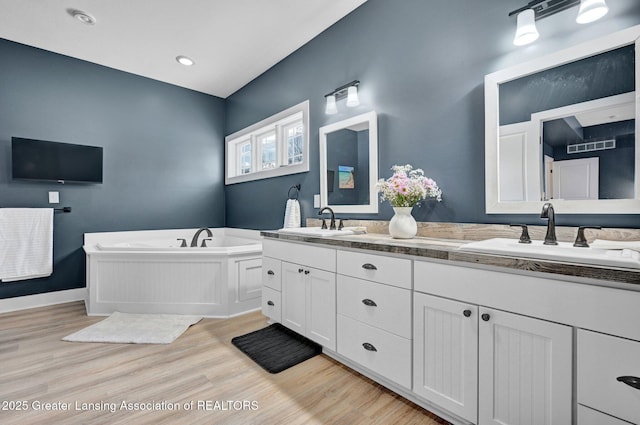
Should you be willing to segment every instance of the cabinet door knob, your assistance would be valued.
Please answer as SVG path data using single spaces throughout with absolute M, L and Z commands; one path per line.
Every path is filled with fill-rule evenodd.
M 622 382 L 636 389 L 640 390 L 640 377 L 628 376 L 622 376 L 617 378 L 617 381 Z
M 472 313 L 471 310 L 467 309 L 463 311 L 463 315 L 466 317 L 470 317 Z
M 377 270 L 377 267 L 374 265 L 370 263 L 366 263 L 362 265 L 362 269 L 363 268 L 367 270 Z
M 300 268 L 298 269 L 298 273 L 303 273 L 304 271 L 304 269 Z
M 490 319 L 490 315 L 486 313 L 485 313 L 481 315 L 482 320 L 485 321 L 489 321 Z
M 307 275 L 311 272 L 309 270 L 305 270 L 304 273 L 306 275 Z
M 275 275 L 275 274 L 273 270 L 269 270 L 268 269 L 267 274 L 272 276 Z
M 361 345 L 368 351 L 377 352 L 377 349 L 371 344 L 366 342 Z
M 269 300 L 267 303 L 267 305 L 272 306 L 276 305 L 272 302 L 274 301 Z
M 376 307 L 377 305 L 373 300 L 369 299 L 364 299 L 363 298 L 362 303 L 368 306 Z

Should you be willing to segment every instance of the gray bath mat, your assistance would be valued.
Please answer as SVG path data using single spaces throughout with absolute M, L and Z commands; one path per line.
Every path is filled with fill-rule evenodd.
M 77 342 L 135 343 L 140 344 L 170 344 L 192 325 L 200 321 L 203 317 L 197 316 L 162 314 L 134 314 L 115 312 L 107 318 L 101 321 L 63 338 L 64 341 Z
M 231 342 L 239 349 L 264 369 L 270 373 L 277 373 L 289 368 L 317 355 L 322 352 L 322 347 L 318 344 L 292 331 L 280 324 L 276 323 L 265 328 L 240 336 L 233 338 Z

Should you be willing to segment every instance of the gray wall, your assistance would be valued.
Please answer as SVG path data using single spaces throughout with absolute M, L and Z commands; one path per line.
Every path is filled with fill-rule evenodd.
M 319 192 L 318 127 L 375 109 L 379 117 L 379 177 L 389 178 L 391 165 L 410 163 L 425 170 L 426 175 L 436 180 L 443 191 L 444 202 L 413 210 L 418 221 L 497 223 L 513 222 L 543 223 L 536 215 L 486 215 L 484 209 L 484 75 L 640 23 L 640 3 L 636 0 L 609 1 L 610 12 L 604 19 L 589 25 L 575 24 L 576 7 L 539 21 L 540 39 L 533 45 L 517 48 L 512 43 L 516 21 L 507 14 L 527 2 L 519 0 L 370 0 L 316 38 L 227 99 L 225 134 L 232 133 L 306 99 L 310 99 L 311 168 L 307 173 L 233 185 L 226 188 L 226 219 L 229 226 L 271 229 L 280 227 L 288 188 L 295 183 L 301 183 L 300 197 L 303 217 L 315 217 L 317 210 L 313 208 L 313 194 Z M 361 106 L 347 110 L 343 101 L 338 102 L 339 114 L 331 116 L 324 115 L 324 94 L 354 79 L 362 81 L 359 87 Z M 639 215 L 588 216 L 582 215 L 558 215 L 558 225 L 597 224 L 607 226 L 639 226 Z M 389 219 L 393 213 L 388 203 L 382 203 L 378 215 L 349 215 L 354 218 Z M 259 209 L 259 214 L 252 213 L 252 205 Z
M 60 191 L 61 206 L 72 206 L 72 212 L 54 214 L 54 272 L 52 277 L 0 284 L 0 298 L 82 287 L 85 282 L 84 269 L 83 232 L 224 226 L 223 145 L 224 103 L 222 99 L 0 39 L 0 191 L 0 207 L 49 207 L 47 191 Z M 104 185 L 11 182 L 10 149 L 12 136 L 99 146 L 104 146 Z

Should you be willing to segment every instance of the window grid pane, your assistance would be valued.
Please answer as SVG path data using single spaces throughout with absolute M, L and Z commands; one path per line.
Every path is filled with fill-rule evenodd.
M 303 128 L 302 123 L 297 123 L 297 124 L 286 129 L 287 157 L 287 164 L 289 165 L 302 163 L 304 155 L 303 148 Z
M 275 132 L 272 132 L 259 137 L 259 142 L 261 146 L 261 170 L 274 169 L 277 165 L 277 161 L 276 136 Z
M 239 147 L 240 153 L 239 158 L 240 156 L 240 174 L 247 174 L 251 173 L 252 151 L 252 147 L 250 142 L 244 142 Z

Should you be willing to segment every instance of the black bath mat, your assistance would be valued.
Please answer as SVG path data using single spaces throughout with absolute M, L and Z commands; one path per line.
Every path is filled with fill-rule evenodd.
M 318 344 L 290 330 L 279 323 L 275 323 L 265 328 L 238 337 L 234 337 L 231 341 L 234 345 L 259 365 L 270 373 L 278 373 L 321 353 L 323 348 Z

